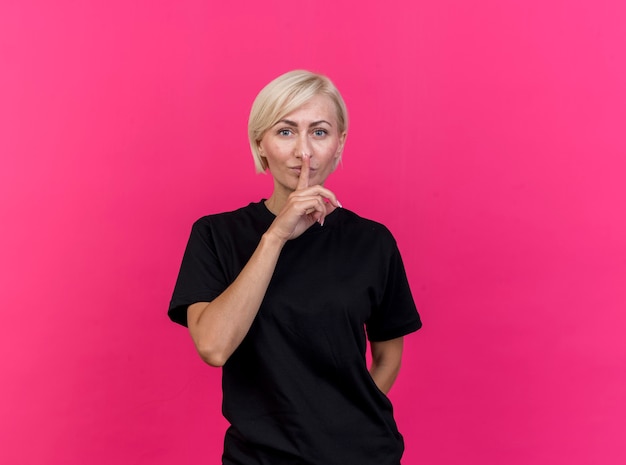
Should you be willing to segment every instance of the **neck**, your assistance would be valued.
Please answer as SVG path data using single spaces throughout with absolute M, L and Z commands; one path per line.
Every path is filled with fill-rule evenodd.
M 283 200 L 277 196 L 275 192 L 264 202 L 269 211 L 273 213 L 276 217 L 278 215 L 286 203 L 286 196 Z
M 281 212 L 287 201 L 287 196 L 283 197 L 278 195 L 274 192 L 271 197 L 270 197 L 264 202 L 267 209 L 276 216 Z M 332 212 L 336 209 L 330 202 L 325 202 L 326 214 L 330 214 Z
M 279 183 L 274 179 L 274 188 L 272 194 L 265 202 L 266 207 L 275 215 L 277 216 L 283 208 L 287 202 L 289 195 L 294 191 L 287 188 Z

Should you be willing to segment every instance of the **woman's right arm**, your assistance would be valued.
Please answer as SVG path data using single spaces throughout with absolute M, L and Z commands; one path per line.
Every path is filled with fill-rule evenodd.
M 201 302 L 190 305 L 187 312 L 189 330 L 196 347 L 202 359 L 211 366 L 223 366 L 229 357 L 239 345 L 247 333 L 257 313 L 268 286 L 284 242 L 268 231 L 262 237 L 258 246 L 248 262 L 234 282 L 221 294 L 210 303 Z

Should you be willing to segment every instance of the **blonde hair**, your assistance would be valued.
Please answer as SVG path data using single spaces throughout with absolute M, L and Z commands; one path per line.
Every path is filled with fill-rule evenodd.
M 346 105 L 340 93 L 330 79 L 323 75 L 303 70 L 295 70 L 281 75 L 269 83 L 259 92 L 252 105 L 248 125 L 248 137 L 257 172 L 264 172 L 268 168 L 266 160 L 259 154 L 259 144 L 266 132 L 270 128 L 287 115 L 306 103 L 312 98 L 318 95 L 327 95 L 335 105 L 339 134 L 346 132 L 348 127 L 348 117 Z

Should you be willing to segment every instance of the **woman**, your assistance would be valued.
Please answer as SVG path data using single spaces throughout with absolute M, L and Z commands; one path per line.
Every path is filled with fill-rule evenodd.
M 292 71 L 273 80 L 256 97 L 249 120 L 249 138 L 258 171 L 270 171 L 275 185 L 271 197 L 232 212 L 203 217 L 194 224 L 169 309 L 171 320 L 187 326 L 200 355 L 209 365 L 223 367 L 223 413 L 231 425 L 225 435 L 223 465 L 297 464 L 318 465 L 398 465 L 404 449 L 402 437 L 397 430 L 387 394 L 399 372 L 403 336 L 421 327 L 395 240 L 385 227 L 342 208 L 335 194 L 323 185 L 340 160 L 347 134 L 347 112 L 342 97 L 328 78 L 305 71 Z M 365 359 L 366 333 L 371 343 L 372 362 L 368 371 Z

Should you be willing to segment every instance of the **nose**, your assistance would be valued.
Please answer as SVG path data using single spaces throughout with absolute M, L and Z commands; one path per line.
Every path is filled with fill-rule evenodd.
M 295 156 L 300 159 L 303 155 L 307 155 L 312 158 L 313 154 L 312 147 L 307 133 L 301 133 L 298 138 L 295 148 Z

